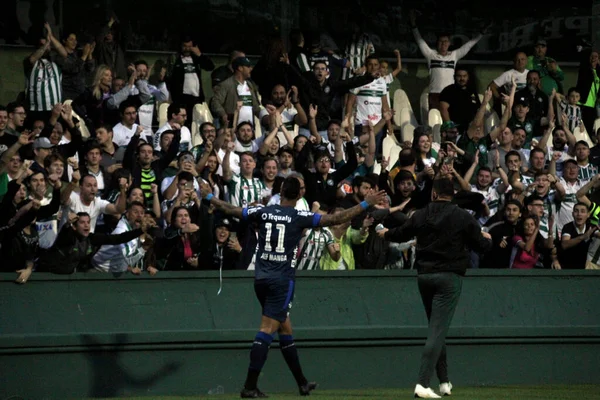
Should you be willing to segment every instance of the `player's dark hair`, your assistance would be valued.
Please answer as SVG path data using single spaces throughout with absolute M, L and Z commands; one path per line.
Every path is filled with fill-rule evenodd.
M 432 190 L 440 197 L 453 197 L 454 193 L 454 185 L 451 179 L 445 178 L 436 178 L 433 182 Z
M 286 199 L 291 200 L 298 200 L 300 196 L 300 192 L 301 188 L 300 181 L 295 177 L 289 177 L 284 180 L 282 185 L 281 192 L 281 196 Z

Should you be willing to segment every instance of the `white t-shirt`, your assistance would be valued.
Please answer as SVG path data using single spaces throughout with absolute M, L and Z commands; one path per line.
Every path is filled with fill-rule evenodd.
M 192 147 L 191 133 L 186 126 L 182 126 L 180 132 L 180 143 L 178 153 L 184 151 L 190 151 Z M 169 130 L 174 130 L 173 129 L 168 122 L 157 130 L 154 136 L 154 148 L 157 152 L 161 150 L 160 145 L 160 137 L 163 132 Z
M 253 112 L 252 107 L 252 95 L 249 87 L 246 81 L 243 83 L 238 83 L 237 87 L 238 101 L 242 101 L 243 105 L 240 110 L 238 118 L 238 123 L 248 121 L 254 126 Z
M 294 135 L 295 123 L 295 117 L 298 113 L 295 107 L 289 107 L 291 108 L 286 108 L 281 112 L 282 122 L 285 127 L 293 138 Z M 281 129 L 280 129 L 277 135 L 281 148 L 287 144 L 288 144 L 284 134 Z M 259 117 L 262 123 L 263 117 L 268 116 L 268 112 L 265 108 L 261 108 L 260 112 Z M 269 126 L 262 124 L 262 129 L 265 134 L 269 134 L 270 130 Z M 290 146 L 294 145 L 292 143 Z
M 127 146 L 137 130 L 138 124 L 134 123 L 131 129 L 128 128 L 121 123 L 119 123 L 113 127 L 113 141 L 116 145 L 121 146 Z
M 250 152 L 254 153 L 258 152 L 261 145 L 264 139 L 264 135 L 263 137 L 256 139 L 253 140 L 247 144 L 240 143 L 236 138 L 235 142 L 235 146 L 234 151 L 240 153 L 246 152 Z
M 388 104 L 390 104 L 390 100 L 389 95 L 391 85 L 394 81 L 395 78 L 394 77 L 392 73 L 389 73 L 389 74 L 383 77 L 382 78 L 386 84 L 386 91 L 387 89 L 386 97 L 388 101 Z
M 91 202 L 89 206 L 84 205 L 82 202 L 79 194 L 73 192 L 70 196 L 69 204 L 68 204 L 66 212 L 76 213 L 83 212 L 87 212 L 90 216 L 90 232 L 94 232 L 97 220 L 100 214 L 104 214 L 107 206 L 112 203 L 105 200 L 101 199 L 97 197 Z
M 517 87 L 517 91 L 525 87 L 527 83 L 526 80 L 529 70 L 525 69 L 522 73 L 514 69 L 510 70 L 506 71 L 493 81 L 499 88 L 504 87 L 505 93 L 510 93 L 511 87 L 512 86 L 511 79 L 514 76 Z
M 358 125 L 368 120 L 372 122 L 373 125 L 377 124 L 382 118 L 382 102 L 383 98 L 387 93 L 387 84 L 383 78 L 379 78 L 365 85 L 350 90 L 351 93 L 357 96 L 356 101 L 356 107 L 355 124 Z
M 197 97 L 199 96 L 200 83 L 196 72 L 196 68 L 193 62 L 192 57 L 181 57 L 183 64 L 184 69 L 184 73 L 183 94 L 185 94 Z

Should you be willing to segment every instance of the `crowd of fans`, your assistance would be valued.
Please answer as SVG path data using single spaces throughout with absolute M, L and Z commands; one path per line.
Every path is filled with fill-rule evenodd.
M 420 36 L 415 15 L 410 17 L 414 35 L 430 69 L 429 108 L 438 109 L 443 120 L 438 141 L 429 125 L 417 126 L 412 139 L 394 124 L 389 88 L 403 66 L 397 50 L 395 66 L 379 58 L 367 33 L 354 35 L 345 50 L 322 49 L 318 41 L 305 45 L 302 33 L 294 30 L 287 50 L 281 38 L 273 38 L 258 63 L 252 63 L 241 50 L 232 52 L 227 65 L 219 67 L 188 38 L 183 38 L 174 63 L 148 65 L 143 59 L 130 62 L 113 30 L 116 19 L 112 18 L 95 40 L 79 49 L 75 32 L 65 32 L 59 41 L 47 23 L 37 49 L 23 61 L 26 84 L 22 97 L 0 108 L 0 229 L 2 272 L 17 271 L 17 282 L 25 283 L 34 271 L 67 274 L 76 272 L 155 273 L 159 271 L 253 269 L 257 237 L 256 227 L 222 214 L 202 199 L 209 193 L 238 207 L 277 204 L 282 180 L 293 175 L 300 181 L 303 195 L 295 207 L 320 213 L 335 213 L 359 203 L 373 190 L 387 190 L 388 198 L 345 225 L 306 230 L 297 252 L 297 270 L 410 269 L 419 245 L 415 240 L 400 244 L 385 240 L 384 232 L 405 222 L 411 214 L 431 201 L 431 183 L 438 174 L 451 177 L 456 186 L 455 204 L 469 210 L 493 238 L 493 249 L 487 254 L 472 253 L 473 268 L 599 268 L 600 234 L 597 230 L 599 210 L 592 189 L 599 186 L 600 148 L 585 140 L 576 140 L 575 130 L 588 132 L 595 143 L 594 126 L 600 81 L 597 51 L 583 51 L 577 86 L 564 90 L 564 76 L 556 61 L 546 56 L 547 42 L 538 39 L 531 55 L 518 51 L 512 68 L 493 80 L 481 98 L 469 83 L 469 72 L 456 63 L 478 42 L 480 36 L 451 51 L 449 36 L 440 35 L 434 50 Z M 213 115 L 197 127 L 191 126 L 196 105 L 205 104 Z M 213 97 L 205 98 L 201 71 L 211 71 Z M 384 154 L 385 140 L 398 143 L 397 162 L 390 166 L 390 154 Z M 168 103 L 166 123 L 158 124 L 158 105 Z M 488 130 L 485 121 L 496 112 L 498 122 Z

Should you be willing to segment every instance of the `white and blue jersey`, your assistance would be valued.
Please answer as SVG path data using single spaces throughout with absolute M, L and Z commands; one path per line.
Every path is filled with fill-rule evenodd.
M 255 266 L 255 279 L 295 279 L 295 254 L 304 229 L 318 227 L 322 215 L 306 211 L 301 211 L 291 207 L 286 207 L 278 205 L 264 207 L 260 206 L 244 208 L 242 212 L 242 219 L 249 222 L 255 222 L 260 225 Z

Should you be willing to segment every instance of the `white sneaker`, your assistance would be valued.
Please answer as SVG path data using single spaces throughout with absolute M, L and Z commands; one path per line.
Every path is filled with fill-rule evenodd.
M 414 395 L 415 398 L 440 398 L 442 397 L 438 395 L 430 388 L 424 388 L 421 384 L 417 384 L 415 388 Z
M 450 382 L 445 382 L 447 383 L 441 383 L 439 387 L 440 395 L 445 396 L 449 396 L 451 395 L 452 385 Z

